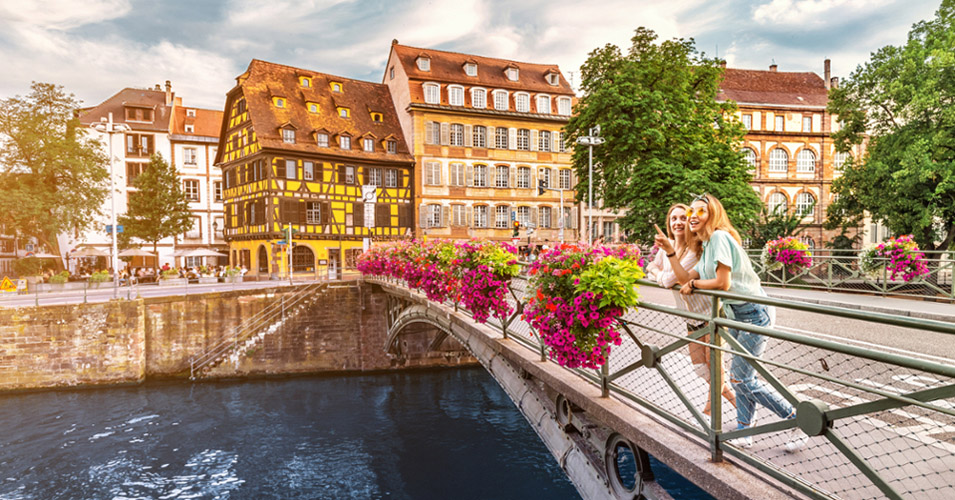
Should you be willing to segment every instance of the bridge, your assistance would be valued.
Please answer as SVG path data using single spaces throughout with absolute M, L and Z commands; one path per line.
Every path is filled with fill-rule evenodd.
M 713 300 L 715 314 L 719 298 L 741 298 L 817 318 L 796 332 L 777 327 L 757 327 L 712 315 L 701 316 L 676 309 L 661 300 L 645 300 L 618 321 L 625 339 L 600 370 L 566 369 L 548 360 L 547 349 L 520 316 L 528 283 L 520 276 L 512 280 L 509 299 L 516 312 L 508 318 L 477 325 L 467 312 L 453 303 L 434 303 L 395 279 L 365 277 L 363 281 L 389 295 L 387 350 L 396 357 L 411 355 L 404 337 L 412 325 L 428 325 L 432 334 L 429 342 L 416 342 L 434 351 L 453 338 L 471 353 L 504 388 L 585 498 L 667 498 L 666 494 L 654 483 L 647 452 L 717 498 L 955 498 L 955 366 L 943 359 L 906 353 L 817 334 L 815 328 L 834 323 L 858 330 L 886 325 L 930 335 L 940 344 L 955 332 L 953 323 L 769 298 L 740 297 L 726 292 L 703 292 Z M 742 431 L 735 430 L 735 410 L 720 400 L 715 383 L 709 391 L 705 382 L 694 373 L 686 350 L 689 343 L 708 345 L 716 362 L 734 356 L 746 357 L 764 379 L 798 410 L 795 420 L 780 420 L 762 408 L 757 425 Z M 770 337 L 770 348 L 759 358 L 743 353 L 740 344 L 726 333 L 727 327 L 746 330 Z M 792 431 L 809 437 L 805 448 L 788 454 L 783 447 Z M 687 338 L 684 323 L 687 318 L 709 321 L 708 327 Z M 642 282 L 644 296 L 664 297 L 652 282 Z M 752 437 L 753 447 L 733 446 L 733 438 Z M 708 398 L 711 402 L 712 417 L 701 412 Z

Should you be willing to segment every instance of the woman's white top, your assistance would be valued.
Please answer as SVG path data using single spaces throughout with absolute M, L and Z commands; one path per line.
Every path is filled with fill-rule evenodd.
M 656 276 L 657 283 L 664 288 L 670 288 L 674 296 L 676 305 L 680 309 L 709 316 L 712 307 L 711 298 L 700 294 L 683 295 L 678 291 L 671 288 L 679 282 L 669 260 L 666 256 L 666 252 L 661 249 L 656 255 L 653 263 L 660 271 Z M 698 255 L 688 248 L 680 262 L 683 268 L 688 272 L 694 268 L 698 261 Z M 697 326 L 702 323 L 695 320 L 686 319 L 690 325 Z

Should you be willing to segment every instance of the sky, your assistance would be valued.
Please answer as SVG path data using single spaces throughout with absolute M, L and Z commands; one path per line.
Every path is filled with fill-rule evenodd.
M 832 59 L 832 75 L 845 78 L 882 46 L 903 44 L 913 23 L 932 18 L 940 0 L 677 0 L 657 1 L 635 0 L 431 0 L 0 0 L 0 99 L 29 93 L 32 80 L 61 85 L 88 106 L 96 105 L 125 87 L 150 88 L 169 80 L 185 106 L 222 109 L 226 94 L 254 58 L 352 78 L 381 82 L 392 39 L 408 45 L 546 64 L 558 64 L 570 82 L 579 82 L 579 69 L 590 51 L 609 43 L 626 49 L 636 27 L 653 29 L 661 39 L 694 38 L 698 51 L 726 59 L 730 68 L 765 69 L 775 61 L 781 71 L 812 71 L 822 75 L 824 58 Z

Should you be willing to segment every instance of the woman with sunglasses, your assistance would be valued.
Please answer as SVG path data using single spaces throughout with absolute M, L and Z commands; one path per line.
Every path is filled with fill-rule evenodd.
M 742 248 L 740 235 L 732 225 L 720 201 L 711 195 L 703 194 L 692 202 L 688 215 L 689 228 L 697 251 L 702 252 L 699 262 L 688 272 L 686 285 L 681 288 L 681 293 L 689 297 L 695 289 L 722 290 L 745 295 L 766 296 L 748 257 Z M 730 367 L 730 381 L 736 392 L 738 429 L 745 429 L 755 425 L 757 403 L 762 404 L 783 419 L 795 418 L 794 408 L 780 394 L 759 380 L 755 369 L 747 359 L 740 356 L 734 356 Z M 770 313 L 765 305 L 737 300 L 723 299 L 724 311 L 729 318 L 758 326 L 769 326 L 771 322 Z M 758 357 L 765 351 L 767 340 L 764 336 L 746 331 L 729 328 L 727 333 L 735 339 L 752 355 Z M 793 452 L 803 447 L 809 438 L 797 426 L 789 431 L 786 451 Z M 752 446 L 752 437 L 748 436 L 731 441 L 736 445 L 745 448 Z
M 671 206 L 666 215 L 666 235 L 656 225 L 657 233 L 655 243 L 660 249 L 652 263 L 648 266 L 648 270 L 655 275 L 655 279 L 661 287 L 672 288 L 678 281 L 683 285 L 690 279 L 684 269 L 691 269 L 698 261 L 698 253 L 690 248 L 692 235 L 687 231 L 687 206 L 679 203 Z M 695 373 L 709 384 L 710 376 L 709 349 L 699 344 L 691 343 L 688 346 L 691 361 Z M 710 300 L 706 297 L 698 295 L 681 295 L 678 291 L 673 290 L 676 306 L 681 309 L 705 315 L 710 313 Z M 724 373 L 723 380 L 722 394 L 735 408 L 737 399 L 728 384 Z M 706 326 L 706 322 L 687 318 L 686 323 L 688 336 Z M 710 415 L 711 402 L 708 396 L 703 414 Z M 709 342 L 709 335 L 700 338 L 700 342 Z M 675 268 L 680 270 L 683 280 L 676 273 Z

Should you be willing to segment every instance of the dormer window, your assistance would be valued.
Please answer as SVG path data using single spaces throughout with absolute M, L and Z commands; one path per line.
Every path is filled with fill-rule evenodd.
M 330 85 L 332 92 L 338 93 L 342 93 L 343 91 L 343 87 L 341 83 L 337 82 L 331 82 Z
M 480 88 L 471 88 L 471 104 L 473 108 L 478 109 L 482 109 L 486 108 L 487 104 L 487 90 Z
M 338 115 L 342 118 L 349 118 L 350 116 L 350 112 L 349 108 L 343 107 L 339 107 L 338 109 L 337 107 L 338 113 Z
M 314 114 L 318 114 L 320 109 L 318 104 L 313 102 L 308 102 L 307 105 L 308 112 Z
M 295 135 L 295 130 L 290 128 L 282 128 L 282 134 L 283 142 L 293 144 L 296 142 Z
M 423 56 L 419 56 L 416 60 L 417 66 L 420 71 L 430 71 L 430 58 Z
M 194 125 L 190 124 L 186 124 L 184 127 L 185 131 L 185 133 L 194 133 Z
M 430 104 L 440 104 L 440 85 L 436 83 L 427 83 L 423 85 L 424 93 L 424 97 L 425 103 Z
M 374 139 L 372 138 L 366 138 L 364 139 L 363 140 L 363 150 L 366 152 L 373 152 L 375 151 L 374 144 Z
M 558 113 L 561 115 L 567 116 L 571 115 L 572 109 L 572 103 L 570 97 L 559 97 L 558 100 Z
M 553 86 L 557 86 L 559 83 L 559 74 L 557 73 L 552 72 L 547 74 L 546 78 L 549 84 Z
M 530 112 L 530 98 L 529 94 L 525 93 L 516 93 L 515 96 L 515 107 L 517 112 L 521 112 L 525 113 Z
M 285 108 L 287 104 L 287 100 L 285 98 L 281 97 L 274 97 L 272 98 L 274 106 L 278 108 Z
M 125 109 L 126 115 L 126 121 L 153 122 L 153 110 L 148 108 L 136 108 L 128 107 Z
M 465 66 L 465 72 L 467 76 L 477 76 L 477 64 L 473 63 L 466 63 Z
M 453 106 L 464 106 L 464 87 L 457 85 L 453 85 L 448 87 L 449 99 L 449 104 Z
M 316 134 L 316 143 L 318 147 L 328 147 L 329 143 L 329 137 L 327 133 L 321 132 Z
M 550 96 L 546 95 L 538 95 L 536 98 L 536 103 L 537 113 L 542 114 L 551 114 L 551 103 Z
M 300 85 L 305 88 L 310 88 L 311 86 L 311 79 L 307 77 L 300 77 L 299 80 Z
M 195 117 L 196 115 L 196 110 L 194 109 L 187 109 L 186 112 L 186 116 L 189 117 Z
M 494 109 L 501 111 L 507 111 L 509 107 L 508 102 L 508 92 L 504 90 L 496 90 L 493 92 L 494 104 Z
M 507 68 L 506 73 L 508 80 L 517 82 L 519 78 L 519 72 L 518 68 L 514 67 L 511 67 Z
M 339 145 L 341 149 L 346 150 L 350 150 L 351 146 L 351 138 L 348 136 L 344 136 L 344 135 L 339 137 Z
M 397 142 L 394 140 L 388 140 L 386 144 L 388 154 L 396 154 L 397 150 Z
M 372 112 L 370 114 L 372 122 L 379 123 L 383 122 L 383 113 Z

